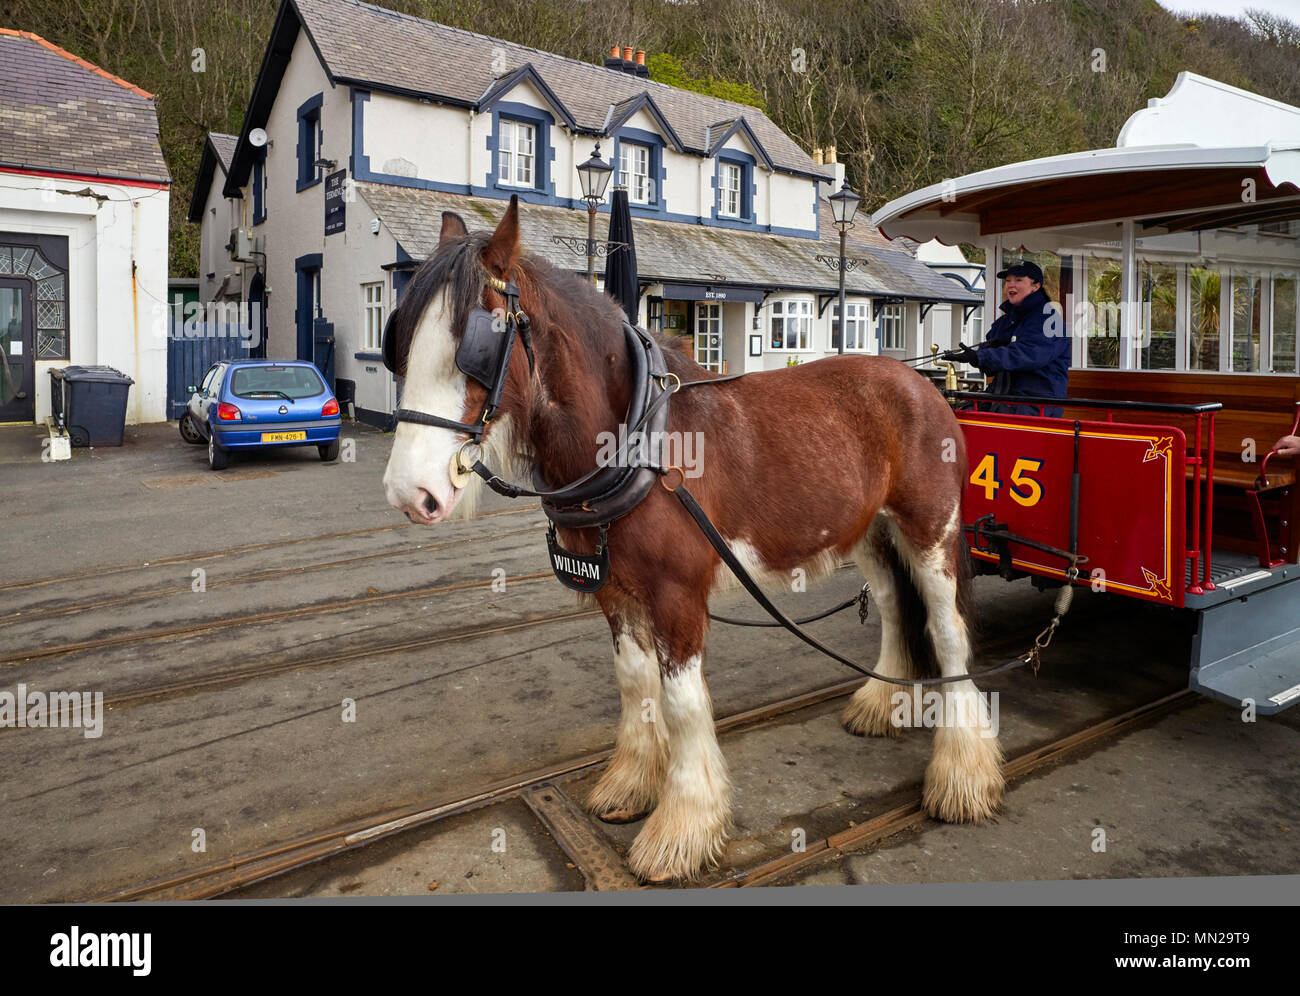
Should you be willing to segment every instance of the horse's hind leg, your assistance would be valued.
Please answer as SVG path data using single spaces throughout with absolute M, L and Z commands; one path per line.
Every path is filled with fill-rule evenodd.
M 611 823 L 628 823 L 642 818 L 655 806 L 667 762 L 668 742 L 659 719 L 660 675 L 659 663 L 644 613 L 636 606 L 627 606 L 609 618 L 613 638 L 615 665 L 621 700 L 621 717 L 614 753 L 604 773 L 587 799 L 587 805 L 599 819 Z
M 905 595 L 896 568 L 898 555 L 892 550 L 885 520 L 878 516 L 855 550 L 854 556 L 868 583 L 871 597 L 881 621 L 881 647 L 875 671 L 882 675 L 901 678 L 912 677 L 913 671 L 902 626 L 902 600 Z M 847 731 L 859 736 L 898 736 L 899 728 L 890 718 L 899 711 L 900 702 L 907 704 L 903 715 L 911 716 L 911 687 L 869 679 L 855 693 L 841 714 L 841 723 Z
M 1001 751 L 997 741 L 996 714 L 971 681 L 942 684 L 943 710 L 924 784 L 923 803 L 930 816 L 949 822 L 976 822 L 992 817 L 1001 804 L 1004 788 Z M 927 607 L 926 631 L 943 677 L 967 674 L 971 653 L 969 629 L 958 594 L 965 568 L 959 559 L 965 555 L 959 516 L 955 511 L 942 532 L 942 540 L 923 550 L 917 550 L 900 537 L 899 548 L 908 562 L 910 575 Z

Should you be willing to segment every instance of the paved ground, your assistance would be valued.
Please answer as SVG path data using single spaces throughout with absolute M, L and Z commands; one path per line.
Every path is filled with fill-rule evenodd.
M 491 781 L 609 747 L 618 707 L 604 622 L 546 576 L 541 512 L 490 497 L 481 518 L 421 531 L 387 507 L 379 483 L 389 444 L 383 433 L 348 426 L 354 460 L 325 465 L 308 449 L 240 459 L 225 473 L 208 472 L 202 448 L 185 446 L 171 425 L 130 428 L 125 447 L 76 452 L 69 463 L 43 464 L 37 430 L 0 428 L 0 689 L 100 690 L 112 704 L 98 739 L 67 729 L 0 730 L 0 902 L 79 898 L 203 864 L 383 809 L 466 792 Z M 1232 710 L 1207 702 L 1015 787 L 1002 822 L 984 829 L 932 826 L 871 855 L 808 871 L 799 882 L 896 882 L 1300 872 L 1299 714 L 1244 725 Z M 824 836 L 920 782 L 931 736 L 920 730 L 895 741 L 862 741 L 842 733 L 831 702 L 723 738 L 736 785 L 737 834 L 725 862 L 734 868 L 788 849 L 793 830 Z M 1080 598 L 1043 674 L 997 678 L 1004 749 L 1014 754 L 1186 684 L 1186 634 L 1175 615 L 1100 596 Z M 526 891 L 579 888 L 581 880 L 519 801 L 446 820 L 417 834 L 257 887 L 263 895 L 345 895 L 440 891 Z M 846 673 L 782 634 L 718 627 L 709 647 L 710 684 L 720 717 L 834 682 Z M 1052 596 L 983 578 L 976 587 L 988 642 L 1016 635 L 1048 613 Z M 872 659 L 880 631 L 847 613 L 816 625 L 826 640 Z M 860 583 L 846 570 L 802 593 L 780 596 L 789 611 L 803 613 L 849 595 Z M 714 610 L 753 617 L 745 598 L 732 594 Z M 626 846 L 636 825 L 607 831 L 614 846 Z M 1107 850 L 1091 850 L 1096 826 L 1107 830 Z M 56 584 L 30 583 L 61 574 L 82 575 Z M 355 721 L 345 721 L 343 700 L 355 702 Z M 570 786 L 580 799 L 590 780 Z

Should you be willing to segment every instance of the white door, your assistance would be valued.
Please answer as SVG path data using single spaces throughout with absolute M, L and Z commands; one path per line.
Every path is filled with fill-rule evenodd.
M 695 360 L 706 369 L 721 373 L 723 368 L 721 305 L 716 303 L 698 302 L 696 306 L 695 343 Z

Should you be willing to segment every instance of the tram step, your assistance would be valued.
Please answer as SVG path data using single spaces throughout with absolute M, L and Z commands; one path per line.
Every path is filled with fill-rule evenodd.
M 1300 577 L 1246 596 L 1200 610 L 1192 650 L 1192 666 L 1189 688 L 1239 708 L 1251 700 L 1258 715 L 1271 715 L 1300 702 Z

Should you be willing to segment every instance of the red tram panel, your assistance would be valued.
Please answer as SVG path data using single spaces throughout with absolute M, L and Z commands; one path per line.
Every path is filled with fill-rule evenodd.
M 1185 436 L 1174 427 L 1081 420 L 1079 427 L 1078 553 L 1089 559 L 1080 565 L 1078 583 L 1166 605 L 1183 607 L 1185 588 Z M 989 514 L 1015 534 L 1068 551 L 1075 441 L 1074 420 L 970 411 L 959 411 L 969 464 L 963 506 L 963 522 L 968 525 Z M 1060 558 L 1008 541 L 1014 569 L 1064 580 L 1066 565 Z M 997 563 L 998 555 L 971 547 L 972 556 Z

